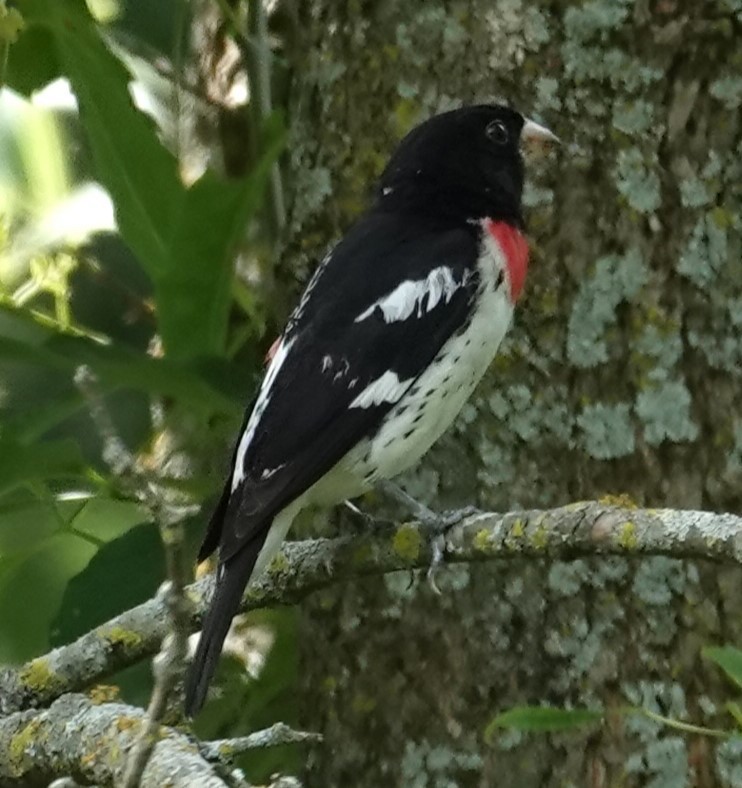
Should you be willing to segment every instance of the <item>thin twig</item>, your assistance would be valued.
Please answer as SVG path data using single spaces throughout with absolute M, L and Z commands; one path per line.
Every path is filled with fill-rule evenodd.
M 103 398 L 97 377 L 90 367 L 83 365 L 75 370 L 74 381 L 84 398 L 96 429 L 103 443 L 102 457 L 114 476 L 126 482 L 127 486 L 140 487 L 139 483 L 132 478 L 136 475 L 136 464 L 133 456 L 117 432 Z M 137 489 L 138 495 L 141 499 L 142 491 Z
M 297 731 L 283 723 L 277 723 L 267 728 L 253 733 L 248 736 L 205 742 L 200 750 L 207 760 L 224 759 L 229 759 L 239 754 L 255 749 L 266 748 L 296 743 L 320 743 L 323 739 L 323 735 L 315 732 Z
M 160 653 L 154 658 L 153 667 L 155 682 L 147 711 L 146 722 L 141 733 L 130 754 L 122 788 L 137 788 L 160 734 L 161 722 L 167 710 L 170 696 L 181 678 L 187 654 L 188 636 L 190 632 L 190 607 L 185 592 L 185 580 L 183 548 L 184 541 L 182 523 L 163 524 L 160 530 L 164 545 L 169 579 L 160 589 L 168 611 L 169 631 L 163 641 Z
M 654 712 L 649 709 L 642 707 L 630 707 L 625 710 L 626 714 L 644 717 L 660 724 L 682 732 L 716 738 L 729 738 L 738 735 L 736 730 L 728 730 L 701 726 L 686 722 Z
M 75 382 L 85 398 L 93 420 L 103 442 L 103 457 L 113 472 L 148 509 L 158 524 L 166 558 L 167 580 L 158 591 L 167 612 L 167 634 L 163 637 L 160 651 L 153 661 L 154 685 L 147 712 L 146 722 L 130 753 L 123 782 L 123 788 L 137 788 L 160 734 L 161 723 L 167 709 L 170 696 L 181 678 L 187 654 L 187 643 L 190 630 L 190 605 L 185 592 L 187 577 L 181 508 L 168 506 L 165 497 L 150 480 L 138 471 L 135 459 L 118 435 L 99 388 L 97 379 L 90 368 L 82 366 L 75 373 Z

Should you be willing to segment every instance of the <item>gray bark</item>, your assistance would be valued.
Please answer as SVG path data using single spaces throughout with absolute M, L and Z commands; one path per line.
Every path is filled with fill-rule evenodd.
M 406 481 L 409 491 L 438 508 L 474 502 L 493 510 L 549 506 L 606 495 L 626 495 L 641 505 L 738 511 L 742 503 L 742 420 L 739 401 L 742 354 L 741 199 L 739 36 L 742 31 L 742 6 L 736 1 L 654 3 L 604 0 L 573 4 L 499 0 L 351 3 L 320 1 L 302 4 L 292 99 L 292 239 L 285 269 L 306 274 L 325 247 L 352 220 L 396 140 L 417 120 L 461 102 L 506 99 L 551 127 L 566 142 L 556 159 L 531 172 L 527 216 L 533 256 L 525 293 L 503 351 L 456 425 Z M 721 723 L 729 688 L 699 654 L 703 644 L 740 641 L 740 570 L 678 560 L 610 558 L 508 563 L 446 570 L 438 582 L 448 590 L 440 600 L 405 576 L 361 581 L 324 591 L 303 607 L 302 726 L 324 733 L 326 754 L 308 766 L 309 785 L 742 785 L 738 748 L 660 729 L 647 721 L 620 722 L 583 736 L 503 736 L 488 747 L 481 731 L 496 712 L 526 702 L 623 704 L 628 700 L 702 723 Z
M 0 720 L 0 783 L 4 786 L 45 786 L 56 777 L 65 774 L 86 785 L 108 785 L 121 784 L 126 764 L 126 756 L 146 722 L 143 710 L 116 703 L 95 704 L 82 695 L 65 695 L 45 710 L 37 713 L 30 711 L 18 712 Z M 176 788 L 225 788 L 229 783 L 221 779 L 216 768 L 202 758 L 196 745 L 185 735 L 171 728 L 161 728 L 151 757 L 141 777 L 141 788 L 151 788 L 166 785 Z

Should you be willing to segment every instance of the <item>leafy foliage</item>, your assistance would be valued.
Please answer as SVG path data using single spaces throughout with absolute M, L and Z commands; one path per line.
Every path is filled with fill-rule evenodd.
M 74 383 L 75 372 L 84 365 L 93 373 L 100 403 L 109 415 L 117 437 L 136 459 L 139 473 L 159 483 L 162 494 L 200 505 L 214 493 L 221 479 L 212 471 L 240 417 L 263 356 L 256 342 L 266 328 L 255 296 L 233 273 L 236 252 L 258 254 L 247 245 L 248 229 L 260 228 L 263 193 L 283 142 L 281 117 L 268 117 L 247 176 L 229 179 L 208 171 L 194 183 L 185 183 L 159 120 L 143 113 L 132 100 L 132 76 L 108 28 L 96 21 L 84 0 L 26 0 L 10 19 L 2 2 L 0 17 L 14 27 L 6 36 L 0 28 L 0 46 L 10 45 L 3 81 L 18 95 L 0 94 L 0 153 L 4 163 L 1 187 L 10 197 L 0 205 L 0 628 L 0 662 L 20 662 L 79 636 L 104 620 L 152 595 L 163 578 L 163 555 L 156 526 L 106 460 L 102 437 L 87 413 L 90 403 Z M 251 686 L 248 717 L 270 723 L 286 710 L 286 686 L 294 681 L 295 642 L 293 618 L 285 613 L 269 623 L 283 647 L 266 662 L 265 678 Z M 60 75 L 68 80 L 78 111 L 47 109 L 29 100 Z M 148 671 L 130 671 L 119 683 L 139 700 L 148 688 Z M 152 5 L 150 17 L 161 17 L 157 31 L 172 29 L 179 2 Z M 203 529 L 202 515 L 185 522 L 192 554 Z M 147 27 L 132 25 L 128 33 L 147 52 Z M 105 189 L 90 189 L 91 178 Z
M 271 145 L 253 172 L 239 183 L 221 182 L 209 172 L 190 188 L 180 181 L 174 156 L 161 144 L 149 119 L 134 108 L 128 88 L 129 74 L 102 41 L 83 0 L 30 0 L 23 6 L 29 36 L 35 30 L 46 31 L 61 71 L 68 77 L 78 101 L 99 180 L 107 187 L 114 201 L 120 232 L 150 277 L 155 287 L 159 330 L 168 354 L 178 358 L 192 358 L 203 354 L 223 352 L 230 301 L 231 264 L 236 245 L 258 203 L 280 144 L 274 123 Z M 24 73 L 20 67 L 11 73 Z
M 598 710 L 582 709 L 566 709 L 538 706 L 523 706 L 513 708 L 496 716 L 490 723 L 485 731 L 485 739 L 490 741 L 498 728 L 508 728 L 516 730 L 531 732 L 557 732 L 582 727 L 588 724 L 602 721 L 604 713 Z
M 742 651 L 731 646 L 724 646 L 722 647 L 709 647 L 703 650 L 703 656 L 717 664 L 738 687 L 742 687 Z

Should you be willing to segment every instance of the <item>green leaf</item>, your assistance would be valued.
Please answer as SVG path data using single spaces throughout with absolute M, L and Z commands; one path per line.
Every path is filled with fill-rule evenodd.
M 96 496 L 83 501 L 74 515 L 69 521 L 69 525 L 77 533 L 83 537 L 88 536 L 96 540 L 106 542 L 117 540 L 136 526 L 145 523 L 149 516 L 141 504 L 133 501 L 114 499 L 103 496 Z
M 702 655 L 716 664 L 725 672 L 730 679 L 740 687 L 742 687 L 742 651 L 731 646 L 724 646 L 722 647 L 707 647 L 702 650 Z
M 7 557 L 20 553 L 28 553 L 53 536 L 66 532 L 78 536 L 92 544 L 111 541 L 121 536 L 134 526 L 146 521 L 147 515 L 138 503 L 101 496 L 91 497 L 67 494 L 39 496 L 24 488 L 3 496 L 0 502 L 0 555 Z
M 41 442 L 30 445 L 23 445 L 7 435 L 0 435 L 0 494 L 11 490 L 20 485 L 52 479 L 84 477 L 87 467 L 75 442 L 67 439 Z
M 50 623 L 56 614 L 64 589 L 71 578 L 80 572 L 95 553 L 95 548 L 89 543 L 70 534 L 64 533 L 45 541 L 39 548 L 27 554 L 0 560 L 0 658 L 0 663 L 14 663 L 21 662 L 48 650 L 50 645 L 49 637 Z
M 728 712 L 734 719 L 738 729 L 742 730 L 742 709 L 738 703 L 733 701 L 728 701 L 725 705 L 725 707 Z
M 33 333 L 26 337 L 0 336 L 0 361 L 19 362 L 67 371 L 71 376 L 79 365 L 86 364 L 95 372 L 104 388 L 130 387 L 148 393 L 173 397 L 201 413 L 210 414 L 217 412 L 233 414 L 240 410 L 240 405 L 209 385 L 203 377 L 196 372 L 194 366 L 166 358 L 153 358 L 119 345 L 103 344 L 88 338 L 59 333 L 48 327 L 33 323 Z M 0 306 L 0 316 L 22 323 L 31 322 L 28 317 Z M 48 414 L 40 414 L 41 421 L 46 421 Z M 65 407 L 72 407 L 69 401 Z
M 29 97 L 33 92 L 42 88 L 60 75 L 59 67 L 52 43 L 52 38 L 48 31 L 38 29 L 25 31 L 11 47 L 6 76 L 6 81 L 14 90 Z
M 40 29 L 51 32 L 54 50 L 79 102 L 80 114 L 89 139 L 98 178 L 112 195 L 120 232 L 154 283 L 159 329 L 168 355 L 183 359 L 224 352 L 229 306 L 233 256 L 237 242 L 258 203 L 282 141 L 276 133 L 253 173 L 240 181 L 224 182 L 208 173 L 189 189 L 180 180 L 175 159 L 161 144 L 151 121 L 133 106 L 128 87 L 130 75 L 103 42 L 83 0 L 25 0 L 24 13 L 28 26 L 22 37 Z
M 0 555 L 4 558 L 21 553 L 27 554 L 39 547 L 46 540 L 64 531 L 85 505 L 85 500 L 62 500 L 55 498 L 49 493 L 45 496 L 34 493 L 27 487 L 5 494 L 0 501 Z
M 498 728 L 508 728 L 522 731 L 543 732 L 551 732 L 567 730 L 602 721 L 605 713 L 598 710 L 583 709 L 562 709 L 550 707 L 534 706 L 522 706 L 513 708 L 497 716 L 490 722 L 485 731 L 485 739 L 490 741 Z
M 152 523 L 143 523 L 129 528 L 123 535 L 102 546 L 91 560 L 71 581 L 65 590 L 59 612 L 52 625 L 51 642 L 55 646 L 72 640 L 122 612 L 152 597 L 164 578 L 165 565 L 163 548 L 157 526 Z M 192 517 L 184 521 L 186 554 L 193 555 L 204 531 L 204 517 Z M 110 526 L 102 522 L 110 517 L 105 501 L 104 506 L 90 512 L 85 528 L 96 534 Z M 126 517 L 129 523 L 132 512 L 122 512 L 117 515 Z M 82 528 L 82 523 L 76 519 L 76 523 Z
M 159 325 L 166 348 L 176 356 L 189 357 L 210 352 L 221 355 L 225 354 L 227 319 L 231 300 L 232 260 L 251 214 L 255 211 L 262 196 L 269 172 L 278 151 L 276 144 L 261 161 L 253 174 L 239 182 L 225 182 L 210 173 L 205 174 L 186 194 L 180 206 L 178 215 L 174 211 L 172 234 L 167 252 L 170 263 L 164 274 L 153 277 L 158 309 Z M 174 338 L 168 345 L 167 337 Z
M 60 530 L 59 518 L 48 504 L 36 498 L 24 496 L 15 505 L 3 506 L 0 512 L 0 555 L 4 558 L 20 553 L 27 553 Z
M 132 528 L 122 536 L 101 547 L 88 563 L 66 586 L 58 613 L 51 623 L 51 646 L 57 646 L 69 642 L 121 612 L 144 601 L 152 596 L 163 579 L 164 561 L 162 546 L 157 527 L 150 522 Z

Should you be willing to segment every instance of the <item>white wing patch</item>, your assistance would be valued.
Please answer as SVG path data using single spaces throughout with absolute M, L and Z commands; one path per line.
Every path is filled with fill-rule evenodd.
M 257 426 L 270 399 L 272 386 L 295 340 L 294 338 L 287 341 L 282 339 L 272 359 L 260 388 L 259 394 L 245 430 L 241 436 L 236 455 L 231 487 L 232 493 L 245 478 L 244 463 L 247 451 Z
M 386 371 L 383 375 L 368 384 L 349 405 L 350 408 L 368 408 L 385 402 L 396 403 L 403 395 L 414 379 L 412 378 L 400 382 L 398 375 L 391 371 Z
M 355 322 L 360 322 L 372 315 L 376 308 L 380 309 L 386 323 L 405 320 L 415 313 L 419 317 L 435 308 L 442 300 L 447 304 L 462 283 L 457 283 L 450 268 L 441 266 L 434 269 L 423 279 L 406 281 L 378 300 L 355 318 Z

